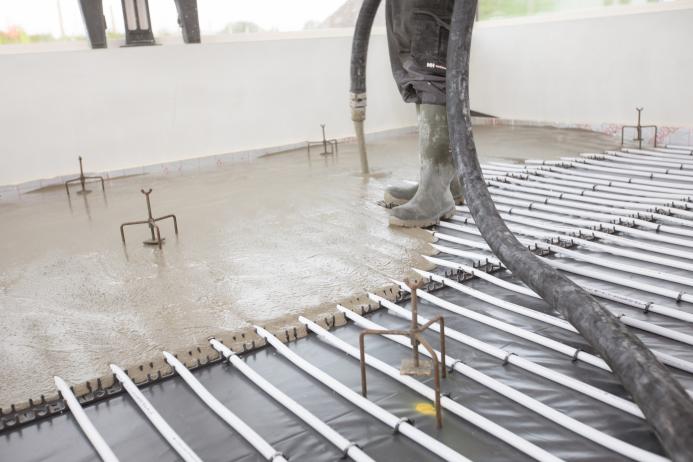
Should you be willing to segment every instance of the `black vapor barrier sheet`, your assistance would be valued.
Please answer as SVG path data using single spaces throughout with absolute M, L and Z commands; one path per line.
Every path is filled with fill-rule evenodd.
M 431 453 L 374 419 L 292 365 L 270 346 L 242 356 L 249 366 L 379 461 L 420 461 L 437 460 Z M 339 451 L 225 362 L 192 372 L 208 390 L 276 448 L 292 460 L 334 461 L 343 457 Z M 653 433 L 644 421 L 600 402 L 448 339 L 448 354 L 502 382 L 570 416 L 611 435 L 655 453 L 663 453 Z M 576 461 L 624 460 L 621 456 L 567 430 L 454 371 L 441 383 L 444 394 L 565 460 Z M 176 377 L 142 389 L 155 408 L 204 461 L 263 461 L 258 453 L 201 402 L 181 379 Z M 369 367 L 368 372 L 369 398 L 395 415 L 413 419 L 416 427 L 432 435 L 474 461 L 529 461 L 526 455 L 446 411 L 442 430 L 437 430 L 429 401 Z M 125 393 L 85 408 L 86 413 L 121 460 L 152 461 L 180 460 Z M 99 460 L 69 413 L 0 435 L 0 460 L 16 462 Z M 421 316 L 445 315 L 446 326 L 622 397 L 628 395 L 611 374 L 516 337 L 446 311 L 420 299 Z M 440 298 L 590 352 L 590 348 L 579 335 L 497 308 L 446 287 L 434 293 Z M 292 350 L 354 390 L 360 392 L 359 362 L 320 341 L 315 335 L 288 344 Z M 367 352 L 396 367 L 411 351 L 384 338 L 367 337 Z M 489 294 L 551 314 L 551 310 L 543 301 L 508 292 L 476 278 L 465 283 Z M 369 316 L 372 321 L 389 328 L 405 328 L 408 323 L 381 310 Z M 352 324 L 334 330 L 336 336 L 357 347 L 360 329 Z M 693 388 L 692 376 L 676 373 L 686 388 Z M 674 351 L 681 359 L 691 359 L 690 351 Z M 669 347 L 671 342 L 655 339 L 658 347 Z M 437 346 L 437 334 L 429 333 L 427 339 Z M 432 386 L 432 377 L 423 380 Z M 496 275 L 508 278 L 505 272 Z

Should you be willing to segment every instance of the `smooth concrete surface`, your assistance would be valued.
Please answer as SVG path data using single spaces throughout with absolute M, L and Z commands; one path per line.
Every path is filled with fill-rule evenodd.
M 375 174 L 367 179 L 360 176 L 355 145 L 341 145 L 338 157 L 322 157 L 314 150 L 310 160 L 302 150 L 204 170 L 192 170 L 161 175 L 134 176 L 107 182 L 105 197 L 96 183 L 88 187 L 94 192 L 82 197 L 74 190 L 69 201 L 63 188 L 52 188 L 10 199 L 0 197 L 0 330 L 2 334 L 0 408 L 53 390 L 53 374 L 75 383 L 107 373 L 111 361 L 127 367 L 158 357 L 162 350 L 176 351 L 205 342 L 210 335 L 259 323 L 279 323 L 298 314 L 317 314 L 316 306 L 387 284 L 389 277 L 401 278 L 413 265 L 423 266 L 418 255 L 428 251 L 428 232 L 388 227 L 388 211 L 377 205 L 387 184 L 417 178 L 416 135 L 369 142 L 370 163 Z M 481 156 L 509 159 L 550 158 L 613 147 L 615 139 L 577 130 L 482 126 L 474 129 Z M 177 214 L 181 233 L 176 239 L 170 222 L 162 222 L 162 234 L 167 238 L 162 250 L 141 245 L 148 236 L 146 225 L 126 229 L 127 246 L 120 244 L 119 224 L 146 218 L 145 200 L 140 188 L 154 188 L 151 197 L 154 215 Z

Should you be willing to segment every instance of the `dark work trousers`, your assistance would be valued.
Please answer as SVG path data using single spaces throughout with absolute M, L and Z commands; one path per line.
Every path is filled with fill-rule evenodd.
M 389 52 L 394 79 L 405 102 L 410 103 L 446 105 L 445 90 L 447 45 L 454 0 L 386 0 L 386 21 Z

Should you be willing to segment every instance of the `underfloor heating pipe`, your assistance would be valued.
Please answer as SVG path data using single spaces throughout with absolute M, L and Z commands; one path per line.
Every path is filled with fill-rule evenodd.
M 72 415 L 75 419 L 78 425 L 93 447 L 103 462 L 118 462 L 118 459 L 86 414 L 72 391 L 62 378 L 55 376 L 54 380 L 56 387 L 65 401 Z
M 539 182 L 509 177 L 498 178 L 497 176 L 485 176 L 488 184 L 492 184 L 499 187 L 510 185 L 518 186 L 533 190 L 545 190 L 550 192 L 552 196 L 574 200 L 577 196 L 582 197 L 582 201 L 627 209 L 632 209 L 660 213 L 664 212 L 670 215 L 678 215 L 688 217 L 693 217 L 690 211 L 692 205 L 685 201 L 678 201 L 667 198 L 656 198 L 640 196 L 595 192 L 591 189 L 574 188 L 566 185 L 546 184 Z
M 501 360 L 505 364 L 512 364 L 540 377 L 547 379 L 637 417 L 644 419 L 643 415 L 636 404 L 564 374 L 559 373 L 524 358 L 515 353 L 496 347 L 446 326 L 445 331 L 446 336 L 456 341 Z M 384 298 L 370 293 L 369 298 L 396 316 L 411 321 L 412 313 L 396 304 Z M 419 315 L 417 320 L 420 325 L 426 324 L 429 320 Z M 433 324 L 428 328 L 436 332 L 440 332 L 440 328 L 437 324 Z
M 226 360 L 257 386 L 321 435 L 340 450 L 343 454 L 356 462 L 373 462 L 375 461 L 359 448 L 357 444 L 348 440 L 294 400 L 273 385 L 251 368 L 230 349 L 215 339 L 210 339 L 211 346 L 226 358 Z
M 543 174 L 550 173 L 548 174 L 567 176 L 574 178 L 584 178 L 585 180 L 600 181 L 606 182 L 604 184 L 636 189 L 646 191 L 671 192 L 688 195 L 693 194 L 693 187 L 689 184 L 668 182 L 645 179 L 634 177 L 621 176 L 623 172 L 619 176 L 607 175 L 586 171 L 573 167 L 568 168 L 549 166 L 532 166 L 526 164 L 523 170 L 532 173 Z
M 576 333 L 576 329 L 571 324 L 564 320 L 553 316 L 545 315 L 534 310 L 505 301 L 481 292 L 449 279 L 423 270 L 415 269 L 413 270 L 427 279 L 437 282 L 500 308 L 558 327 L 569 332 Z M 655 350 L 651 350 L 658 360 L 667 365 L 689 373 L 693 374 L 693 363 L 675 357 L 669 354 Z M 531 314 L 526 314 L 529 310 L 547 317 L 552 318 L 550 322 Z M 622 316 L 614 315 L 617 319 L 623 322 Z M 675 335 L 667 331 L 668 335 L 675 337 Z
M 608 300 L 641 310 L 647 313 L 653 313 L 687 322 L 693 322 L 693 313 L 689 313 L 682 310 L 668 307 L 649 301 L 645 301 L 587 285 L 580 283 L 580 286 L 594 296 Z M 526 295 L 539 296 L 527 287 L 517 285 L 495 277 L 482 270 L 456 262 L 441 259 L 424 255 L 424 259 L 436 265 L 456 270 L 460 270 L 507 289 Z M 446 253 L 454 252 L 456 250 L 441 246 L 432 245 L 432 247 L 440 252 Z M 470 257 L 466 254 L 457 256 L 473 260 L 475 264 L 478 264 L 479 258 Z M 505 266 L 497 265 L 503 268 Z
M 187 445 L 144 396 L 135 384 L 121 368 L 115 364 L 111 364 L 110 367 L 112 371 L 125 390 L 161 435 L 171 446 L 181 458 L 184 462 L 202 462 L 198 455 Z
M 178 374 L 203 402 L 256 450 L 258 451 L 265 460 L 275 462 L 287 462 L 287 459 L 280 452 L 275 449 L 261 436 L 231 411 L 207 390 L 194 376 L 185 365 L 180 362 L 174 355 L 164 351 L 163 354 L 168 364 L 172 366 Z
M 693 213 L 691 211 L 663 205 L 655 205 L 609 200 L 585 196 L 585 195 L 560 192 L 561 188 L 545 189 L 540 187 L 522 186 L 522 184 L 529 183 L 523 180 L 511 180 L 499 181 L 488 179 L 487 184 L 494 187 L 494 191 L 501 190 L 508 190 L 517 191 L 542 196 L 552 197 L 556 199 L 586 203 L 593 207 L 595 203 L 602 211 L 606 211 L 606 208 L 611 208 L 614 213 L 619 213 L 628 215 L 642 213 L 646 214 L 653 219 L 672 224 L 689 227 L 693 227 L 693 222 L 687 219 L 675 217 L 670 215 L 677 215 L 683 217 L 693 217 Z
M 531 240 L 518 237 L 518 239 L 523 245 L 549 251 L 557 255 L 570 258 L 574 260 L 591 263 L 591 264 L 643 276 L 693 287 L 693 279 L 671 273 L 664 272 L 643 267 L 619 262 L 584 253 L 573 251 L 560 246 L 540 241 Z M 481 236 L 481 232 L 476 227 L 459 225 L 447 222 L 439 222 L 438 227 L 451 229 L 472 235 Z M 612 249 L 611 253 L 627 254 L 631 253 L 631 251 Z M 519 228 L 511 225 L 510 229 L 516 230 Z M 589 246 L 589 241 L 582 241 L 588 243 L 582 246 Z M 572 239 L 564 239 L 568 241 Z
M 679 260 L 664 257 L 636 250 L 627 249 L 617 246 L 606 245 L 595 241 L 603 239 L 607 241 L 611 240 L 611 235 L 607 233 L 601 233 L 587 229 L 572 229 L 557 225 L 542 223 L 535 220 L 514 216 L 501 212 L 501 216 L 506 222 L 517 223 L 508 227 L 515 233 L 540 239 L 554 241 L 559 240 L 571 243 L 587 250 L 619 256 L 677 269 L 693 272 L 693 264 Z M 438 227 L 446 228 L 477 235 L 475 227 L 470 229 L 449 221 L 440 221 Z M 451 218 L 456 222 L 466 225 L 474 225 L 473 218 L 456 215 Z M 623 245 L 638 245 L 634 240 L 615 237 L 617 241 Z M 679 258 L 686 258 L 682 255 L 677 255 L 675 249 L 668 249 L 668 253 Z M 683 278 L 688 281 L 693 285 L 693 279 Z M 640 244 L 647 248 L 649 244 Z M 662 250 L 667 253 L 667 248 Z
M 639 320 L 623 313 L 614 313 L 623 323 L 629 326 L 673 340 L 693 346 L 693 336 L 646 321 Z M 447 286 L 451 282 L 455 284 L 455 287 L 460 286 L 464 287 L 464 293 L 473 297 L 502 308 L 508 306 L 510 310 L 516 310 L 523 307 L 518 305 L 489 295 L 467 286 L 445 278 L 443 281 Z M 525 287 L 505 281 L 485 273 L 483 277 L 487 282 L 510 291 L 523 294 L 541 300 L 540 296 L 529 289 Z M 454 263 L 450 262 L 450 266 L 446 265 L 444 260 L 424 256 L 425 259 L 440 266 L 453 267 Z M 688 371 L 693 373 L 693 363 Z M 482 271 L 474 271 L 472 274 L 482 273 Z M 458 265 L 457 269 L 465 270 Z M 417 269 L 420 274 L 425 273 Z M 521 314 L 522 311 L 515 311 Z
M 516 201 L 512 203 L 520 205 L 515 207 L 503 205 L 500 200 L 496 204 L 497 209 L 509 216 L 522 216 L 535 219 L 577 226 L 578 230 L 585 229 L 604 240 L 613 240 L 616 244 L 639 248 L 653 252 L 689 259 L 693 259 L 693 253 L 677 249 L 649 244 L 638 239 L 633 239 L 612 234 L 617 232 L 629 236 L 634 236 L 649 240 L 685 247 L 693 248 L 693 240 L 688 240 L 649 231 L 645 231 L 621 224 L 617 224 L 618 220 L 611 220 L 607 217 L 599 222 L 566 216 L 571 213 L 569 209 L 558 213 L 548 213 L 532 210 L 531 202 Z M 456 206 L 457 212 L 470 213 L 467 206 Z
M 577 178 L 571 175 L 559 174 L 546 171 L 534 170 L 512 171 L 505 171 L 502 167 L 482 166 L 482 170 L 486 176 L 487 173 L 526 180 L 533 182 L 560 185 L 573 186 L 591 191 L 597 191 L 607 193 L 616 193 L 631 196 L 643 196 L 649 198 L 657 198 L 693 202 L 693 196 L 688 192 L 665 191 L 665 192 L 639 188 L 627 183 L 623 183 L 629 187 L 622 186 L 616 182 L 611 182 L 604 180 L 600 180 L 585 178 Z
M 652 174 L 660 174 L 671 180 L 688 181 L 693 177 L 693 171 L 682 170 L 678 168 L 661 168 L 628 164 L 616 164 L 610 161 L 593 160 L 577 157 L 564 157 L 560 160 L 571 162 L 582 163 L 591 165 L 604 166 L 610 168 L 615 168 L 632 172 L 641 172 L 648 176 Z
M 562 460 L 484 417 L 445 396 L 441 396 L 441 407 L 467 421 L 527 455 L 538 461 L 557 462 Z M 432 388 L 409 376 L 402 375 L 399 370 L 366 353 L 365 358 L 366 364 L 413 390 L 431 401 L 435 401 L 435 392 Z M 360 360 L 360 350 L 348 344 L 306 318 L 300 316 L 299 321 L 305 325 L 308 329 L 318 335 L 319 339 L 349 355 L 356 360 Z
M 620 440 L 598 430 L 572 418 L 513 388 L 498 381 L 450 356 L 443 358 L 439 352 L 434 349 L 434 353 L 443 364 L 450 365 L 451 369 L 465 376 L 553 422 L 583 437 L 608 449 L 636 461 L 659 462 L 669 461 L 668 459 Z M 383 329 L 383 327 L 341 306 L 340 310 L 351 320 L 361 327 L 367 329 Z M 409 340 L 402 337 L 385 335 L 384 337 L 408 348 L 412 348 Z M 419 347 L 420 353 L 426 356 L 432 357 L 426 348 Z M 417 289 L 417 293 L 425 292 Z
M 693 294 L 690 294 L 641 281 L 636 281 L 629 278 L 597 270 L 593 268 L 584 268 L 568 265 L 562 262 L 556 260 L 544 259 L 546 263 L 556 268 L 569 272 L 612 283 L 662 296 L 679 301 L 683 301 L 693 303 Z M 490 247 L 486 243 L 460 238 L 442 233 L 435 232 L 434 237 L 441 240 L 471 247 L 482 250 L 491 251 Z M 440 249 L 437 245 L 435 248 Z
M 614 173 L 622 175 L 626 173 L 629 175 L 646 178 L 652 180 L 656 179 L 667 180 L 690 182 L 690 177 L 655 172 L 639 171 L 631 169 L 625 173 L 622 168 L 618 168 L 614 166 L 606 166 L 601 164 L 612 165 L 607 163 L 594 163 L 600 161 L 587 161 L 573 158 L 573 160 L 535 160 L 531 159 L 526 161 L 526 165 L 534 166 L 538 165 L 541 166 L 574 167 L 580 169 Z M 672 187 L 681 187 L 685 188 L 689 186 L 684 183 L 672 183 Z
M 272 334 L 256 325 L 256 332 L 275 348 L 277 352 L 296 366 L 362 410 L 379 420 L 392 429 L 415 442 L 435 455 L 446 461 L 457 462 L 470 462 L 467 458 L 410 424 L 406 418 L 399 418 L 381 407 L 362 396 L 313 365 L 292 351 Z
M 620 220 L 648 230 L 688 237 L 693 237 L 693 230 L 665 224 L 653 222 L 658 218 L 656 214 L 621 209 L 617 209 L 579 202 L 553 198 L 542 195 L 524 193 L 496 188 L 491 188 L 489 191 L 495 201 L 510 204 L 519 204 L 518 199 L 531 203 L 528 207 L 548 211 L 557 211 L 561 209 L 547 208 L 547 206 L 556 206 L 562 208 L 564 213 L 601 220 Z M 576 209 L 580 211 L 572 211 L 568 209 Z M 679 219 L 671 218 L 672 222 Z M 691 222 L 688 222 L 689 227 Z

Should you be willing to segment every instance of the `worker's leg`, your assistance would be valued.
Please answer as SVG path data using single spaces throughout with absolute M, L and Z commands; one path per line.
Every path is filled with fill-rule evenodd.
M 393 209 L 391 224 L 406 226 L 425 226 L 435 223 L 441 216 L 450 212 L 448 198 L 454 196 L 455 202 L 462 203 L 462 189 L 455 174 L 447 174 L 453 171 L 447 131 L 447 119 L 445 111 L 445 89 L 447 46 L 451 13 L 454 5 L 454 0 L 388 0 L 386 7 L 386 19 L 390 57 L 393 74 L 404 102 L 421 104 L 419 117 L 420 185 L 388 188 L 385 193 L 385 202 L 390 205 L 408 204 Z M 439 188 L 440 181 L 446 181 L 445 192 L 436 197 L 431 197 Z
M 420 184 L 413 198 L 405 204 L 394 208 L 391 212 L 390 224 L 399 226 L 414 227 L 425 227 L 435 224 L 440 218 L 453 216 L 455 209 L 455 203 L 450 190 L 450 184 L 456 174 L 449 148 L 449 139 L 446 106 L 421 104 L 418 118 L 419 132 L 419 148 L 421 157 L 420 176 Z

